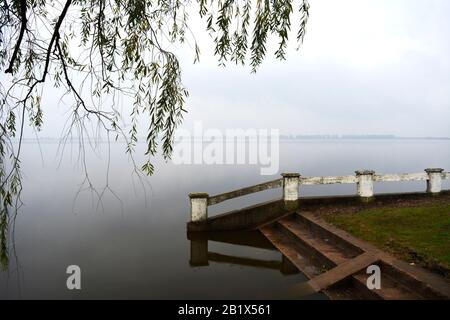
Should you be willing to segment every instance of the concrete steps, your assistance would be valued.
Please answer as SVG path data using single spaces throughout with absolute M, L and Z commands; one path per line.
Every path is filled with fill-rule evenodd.
M 297 213 L 296 218 L 308 223 L 311 229 L 317 232 L 331 235 L 335 238 L 336 242 L 344 246 L 348 245 L 352 248 L 356 248 L 362 252 L 370 252 L 380 258 L 379 266 L 381 267 L 382 275 L 387 275 L 405 287 L 410 288 L 420 296 L 427 299 L 450 299 L 450 283 L 441 277 L 417 266 L 412 266 L 405 262 L 397 259 L 372 245 L 359 239 L 336 227 L 327 223 L 313 214 L 307 212 Z
M 330 242 L 328 238 L 319 236 L 306 228 L 295 218 L 287 218 L 287 219 L 278 220 L 278 224 L 283 228 L 289 232 L 296 238 L 301 241 L 312 250 L 314 250 L 316 254 L 321 255 L 325 259 L 332 265 L 337 265 L 343 262 L 356 256 L 341 249 Z
M 321 273 L 323 268 L 326 268 L 322 261 L 310 253 L 308 248 L 296 242 L 287 234 L 275 226 L 263 226 L 260 230 L 284 256 L 285 256 L 300 270 L 309 278 L 313 278 Z
M 433 290 L 427 282 L 428 279 L 423 280 L 398 267 L 393 258 L 388 256 L 384 253 L 353 238 L 347 234 L 337 230 L 323 222 L 316 219 L 311 215 L 298 213 L 280 219 L 269 225 L 262 226 L 260 230 L 265 237 L 302 272 L 311 280 L 302 286 L 307 286 L 315 292 L 322 291 L 332 298 L 342 299 L 353 298 L 358 299 L 362 298 L 371 299 L 403 299 L 446 298 L 439 290 Z M 368 289 L 366 282 L 369 275 L 366 274 L 366 268 L 373 263 L 381 267 L 381 289 Z
M 308 278 L 311 280 L 334 266 L 328 261 L 323 259 L 323 255 L 317 255 L 312 252 L 310 247 L 306 246 L 301 242 L 295 241 L 290 234 L 281 229 L 277 224 L 263 226 L 259 229 L 285 257 Z M 322 291 L 331 298 L 336 299 L 351 299 L 360 294 L 352 288 L 345 287 L 347 288 L 339 288 L 339 290 L 327 289 Z M 292 291 L 312 294 L 319 291 L 313 288 L 309 283 L 302 283 L 296 288 L 291 288 Z

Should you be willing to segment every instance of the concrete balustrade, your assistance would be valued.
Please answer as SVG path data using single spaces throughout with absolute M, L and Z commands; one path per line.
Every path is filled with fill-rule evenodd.
M 373 196 L 374 192 L 374 190 L 373 185 L 375 172 L 371 170 L 357 170 L 359 171 L 355 171 L 355 172 L 357 179 L 357 194 L 361 197 L 365 198 L 369 198 Z
M 282 174 L 283 180 L 283 199 L 286 201 L 297 201 L 299 197 L 299 182 L 300 174 L 298 173 L 284 173 Z
M 440 168 L 427 168 L 429 169 L 425 169 L 425 171 L 428 175 L 427 184 L 427 192 L 435 194 L 441 192 L 442 184 L 442 174 L 444 170 Z
M 450 172 L 445 172 L 440 168 L 429 168 L 424 171 L 426 172 L 416 173 L 386 174 L 377 174 L 371 170 L 361 170 L 355 171 L 355 175 L 341 176 L 304 177 L 297 173 L 282 173 L 282 178 L 212 196 L 207 193 L 189 193 L 191 208 L 191 222 L 205 222 L 208 218 L 208 206 L 217 204 L 227 200 L 270 189 L 282 187 L 282 196 L 287 204 L 296 204 L 299 197 L 299 185 L 345 184 L 356 183 L 357 187 L 357 194 L 364 200 L 370 200 L 374 195 L 374 182 L 404 181 L 426 181 L 427 185 L 426 191 L 431 194 L 437 194 L 441 192 L 442 188 L 442 180 L 446 179 L 450 179 Z
M 189 195 L 191 207 L 191 221 L 194 222 L 199 222 L 207 220 L 208 214 L 208 200 L 209 196 L 208 193 L 190 193 Z

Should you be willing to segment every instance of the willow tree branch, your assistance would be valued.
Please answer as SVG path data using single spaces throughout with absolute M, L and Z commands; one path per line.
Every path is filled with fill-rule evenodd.
M 45 63 L 43 73 L 41 79 L 36 80 L 31 86 L 26 96 L 22 101 L 25 102 L 29 97 L 32 93 L 33 90 L 37 84 L 45 82 L 46 76 L 47 76 L 50 62 L 50 57 L 56 41 L 59 36 L 59 30 L 63 21 L 72 2 L 72 0 L 67 0 L 63 9 L 55 25 L 53 33 L 49 44 L 47 48 Z
M 27 5 L 26 0 L 20 0 L 20 13 L 21 25 L 18 39 L 16 44 L 8 67 L 5 71 L 5 73 L 10 73 L 12 74 L 15 61 L 17 60 L 17 56 L 22 42 L 25 31 L 27 27 Z
M 104 113 L 100 111 L 95 110 L 88 108 L 84 100 L 81 96 L 80 94 L 73 85 L 69 77 L 67 69 L 67 65 L 65 60 L 63 51 L 60 45 L 60 40 L 59 35 L 58 33 L 56 40 L 56 49 L 58 50 L 59 58 L 61 62 L 63 73 L 67 84 L 69 88 L 74 94 L 79 103 L 84 108 L 87 113 L 89 113 L 97 115 L 100 119 L 101 117 L 105 118 L 110 121 L 112 120 Z M 102 124 L 105 126 L 103 123 Z
M 72 2 L 72 0 L 67 0 L 65 5 L 62 11 L 54 28 L 54 31 L 48 47 L 46 57 L 44 71 L 41 81 L 42 82 L 44 82 L 47 74 L 50 61 L 50 56 L 55 42 L 59 36 L 59 30 L 63 21 Z

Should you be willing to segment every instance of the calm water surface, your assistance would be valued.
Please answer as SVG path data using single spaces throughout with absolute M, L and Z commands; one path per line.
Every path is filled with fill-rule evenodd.
M 24 188 L 22 195 L 23 205 L 19 212 L 15 230 L 16 259 L 11 255 L 12 264 L 8 271 L 0 272 L 0 299 L 23 298 L 59 298 L 63 299 L 90 298 L 180 298 L 296 298 L 289 293 L 290 286 L 305 280 L 302 274 L 287 275 L 274 268 L 210 261 L 208 266 L 194 267 L 190 266 L 190 243 L 186 235 L 186 223 L 189 219 L 189 206 L 187 194 L 194 191 L 203 191 L 214 194 L 274 179 L 279 176 L 260 176 L 258 166 L 248 165 L 175 165 L 157 159 L 155 175 L 142 184 L 132 173 L 132 167 L 122 144 L 111 144 L 108 182 L 110 189 L 104 189 L 107 177 L 108 145 L 101 145 L 97 155 L 90 154 L 87 160 L 89 178 L 97 188 L 98 194 L 83 187 L 84 171 L 78 158 L 77 144 L 67 145 L 61 163 L 57 155 L 58 144 L 41 142 L 40 148 L 37 143 L 26 143 L 23 154 Z M 318 141 L 282 142 L 280 146 L 280 173 L 284 171 L 299 172 L 303 175 L 347 175 L 362 167 L 382 173 L 419 172 L 428 167 L 441 167 L 450 170 L 450 141 L 398 140 L 373 140 L 367 141 L 329 140 Z M 244 246 L 238 246 L 216 241 L 209 241 L 209 251 L 229 257 L 244 258 L 236 261 L 282 261 L 282 255 L 275 251 Z M 282 191 L 276 189 L 230 201 L 210 208 L 210 215 L 279 197 Z M 354 194 L 355 185 L 301 187 L 301 195 Z M 426 187 L 424 182 L 405 183 L 376 183 L 375 192 L 422 191 Z M 73 264 L 80 265 L 82 272 L 82 291 L 70 291 L 66 289 L 66 267 Z M 102 201 L 98 202 L 98 196 L 104 190 Z M 143 163 L 143 158 L 136 158 L 137 163 Z M 306 297 L 321 299 L 322 295 Z M 450 188 L 448 180 L 443 187 Z

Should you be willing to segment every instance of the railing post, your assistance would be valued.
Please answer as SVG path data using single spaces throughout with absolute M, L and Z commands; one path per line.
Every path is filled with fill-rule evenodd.
M 430 193 L 437 193 L 441 192 L 442 184 L 442 173 L 444 170 L 440 168 L 428 168 L 424 171 L 428 174 L 427 185 L 427 192 Z
M 191 207 L 191 222 L 199 222 L 207 220 L 208 212 L 207 207 L 208 209 L 208 197 L 209 197 L 208 193 L 190 193 L 189 195 Z
M 373 177 L 375 173 L 374 171 L 370 170 L 357 170 L 359 171 L 355 171 L 357 179 L 357 192 L 360 197 L 364 198 L 368 198 L 372 197 L 374 193 L 373 190 Z
M 297 201 L 299 197 L 299 182 L 300 174 L 298 173 L 282 173 L 283 181 L 283 199 L 286 201 Z

